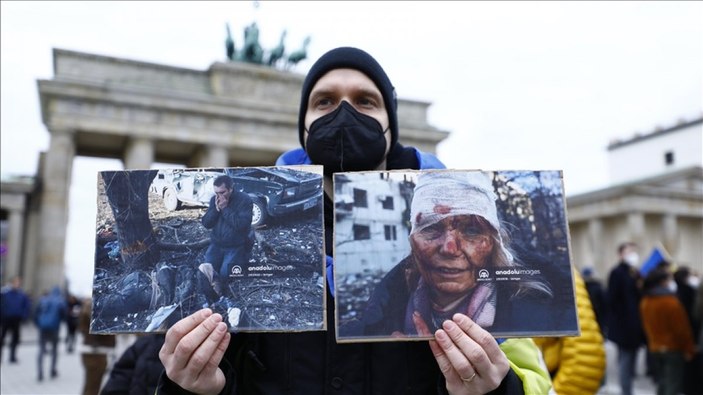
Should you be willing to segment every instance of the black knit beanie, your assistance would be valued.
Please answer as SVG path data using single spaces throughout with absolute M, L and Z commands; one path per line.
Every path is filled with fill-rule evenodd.
M 301 97 L 298 126 L 299 130 L 299 139 L 302 147 L 305 147 L 304 140 L 305 118 L 310 93 L 317 81 L 328 72 L 334 69 L 346 68 L 358 70 L 370 78 L 381 92 L 389 119 L 389 127 L 391 134 L 391 140 L 390 144 L 391 150 L 396 145 L 398 138 L 397 105 L 395 90 L 384 70 L 376 60 L 365 51 L 351 47 L 341 47 L 329 51 L 319 58 L 310 69 L 303 83 Z

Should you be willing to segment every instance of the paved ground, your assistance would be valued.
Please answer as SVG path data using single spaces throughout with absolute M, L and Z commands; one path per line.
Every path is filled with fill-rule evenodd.
M 48 377 L 49 360 L 45 356 L 45 378 L 43 382 L 37 382 L 37 366 L 36 362 L 38 351 L 37 341 L 38 337 L 35 327 L 29 325 L 24 325 L 22 335 L 22 342 L 18 348 L 19 364 L 11 364 L 6 361 L 9 356 L 9 349 L 3 350 L 3 360 L 0 366 L 0 395 L 50 395 L 78 395 L 82 393 L 84 374 L 79 351 L 68 355 L 64 343 L 60 344 L 58 362 L 59 377 L 52 379 Z M 615 349 L 612 343 L 607 343 L 606 347 L 608 362 L 608 369 L 605 386 L 597 393 L 601 395 L 615 395 L 620 393 L 617 378 L 615 354 Z M 635 381 L 635 395 L 654 395 L 656 391 L 650 380 L 643 376 L 644 370 L 644 352 L 641 352 L 637 370 L 638 375 Z M 132 338 L 126 336 L 118 340 L 118 353 L 129 345 Z M 76 342 L 80 343 L 80 335 Z
M 0 366 L 0 395 L 41 395 L 45 394 L 60 395 L 82 395 L 84 372 L 80 357 L 80 346 L 81 338 L 79 333 L 77 340 L 77 350 L 70 354 L 67 351 L 64 343 L 60 342 L 58 360 L 58 377 L 50 379 L 50 356 L 44 356 L 44 380 L 40 383 L 37 379 L 38 373 L 37 363 L 38 349 L 38 333 L 33 325 L 24 325 L 22 329 L 22 341 L 18 347 L 17 356 L 19 363 L 13 364 L 9 363 L 9 349 L 6 344 L 3 354 L 3 359 Z M 125 335 L 119 337 L 117 350 L 122 351 L 129 345 L 133 337 Z M 65 326 L 61 334 L 61 340 L 65 339 Z M 5 342 L 10 342 L 7 336 Z
M 621 394 L 617 374 L 617 361 L 616 357 L 617 351 L 616 345 L 610 342 L 606 342 L 607 365 L 606 380 L 605 384 L 598 393 L 598 395 L 616 395 Z M 645 362 L 646 354 L 643 347 L 638 354 L 638 359 L 636 369 L 637 375 L 634 381 L 633 389 L 634 395 L 656 395 L 656 388 L 650 379 L 644 375 L 646 369 Z

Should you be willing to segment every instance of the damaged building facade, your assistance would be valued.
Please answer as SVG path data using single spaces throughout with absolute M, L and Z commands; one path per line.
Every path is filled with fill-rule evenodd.
M 408 237 L 410 231 L 409 224 L 410 203 L 415 182 L 411 180 L 394 178 L 392 172 L 380 172 L 379 178 L 371 180 L 367 177 L 358 177 L 354 174 L 348 173 L 335 176 L 335 257 L 337 261 L 335 268 L 336 273 L 342 276 L 352 273 L 362 273 L 374 269 L 380 269 L 384 273 L 388 271 L 406 256 L 410 249 Z

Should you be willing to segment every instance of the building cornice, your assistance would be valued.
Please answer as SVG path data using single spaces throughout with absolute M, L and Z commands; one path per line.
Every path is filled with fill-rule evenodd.
M 619 141 L 615 141 L 609 144 L 607 148 L 608 151 L 612 151 L 632 144 L 657 137 L 674 132 L 694 126 L 703 124 L 703 116 L 702 118 L 698 118 L 688 122 L 683 122 L 672 127 L 660 130 L 656 130 L 652 133 L 641 135 L 637 135 L 631 139 Z
M 703 218 L 703 167 L 693 166 L 653 177 L 617 185 L 567 198 L 567 202 L 569 221 L 574 222 L 597 218 L 615 216 L 634 212 L 668 214 Z

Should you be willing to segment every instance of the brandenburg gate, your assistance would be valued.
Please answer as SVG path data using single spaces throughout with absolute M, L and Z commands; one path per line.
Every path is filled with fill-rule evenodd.
M 53 49 L 54 75 L 52 79 L 38 81 L 42 120 L 50 134 L 49 149 L 42 156 L 39 172 L 39 211 L 31 254 L 24 254 L 30 268 L 24 267 L 25 283 L 34 290 L 47 289 L 64 277 L 64 257 L 72 165 L 75 156 L 84 156 L 122 159 L 125 169 L 148 169 L 155 162 L 181 164 L 190 167 L 269 166 L 284 151 L 298 146 L 297 120 L 300 92 L 304 75 L 243 62 L 215 62 L 206 70 L 196 70 L 60 49 Z M 401 143 L 435 153 L 437 144 L 448 136 L 448 132 L 440 130 L 427 123 L 427 111 L 430 103 L 400 99 L 398 111 Z M 94 235 L 85 234 L 85 248 L 94 248 Z M 19 263 L 8 262 L 8 275 L 17 270 Z

